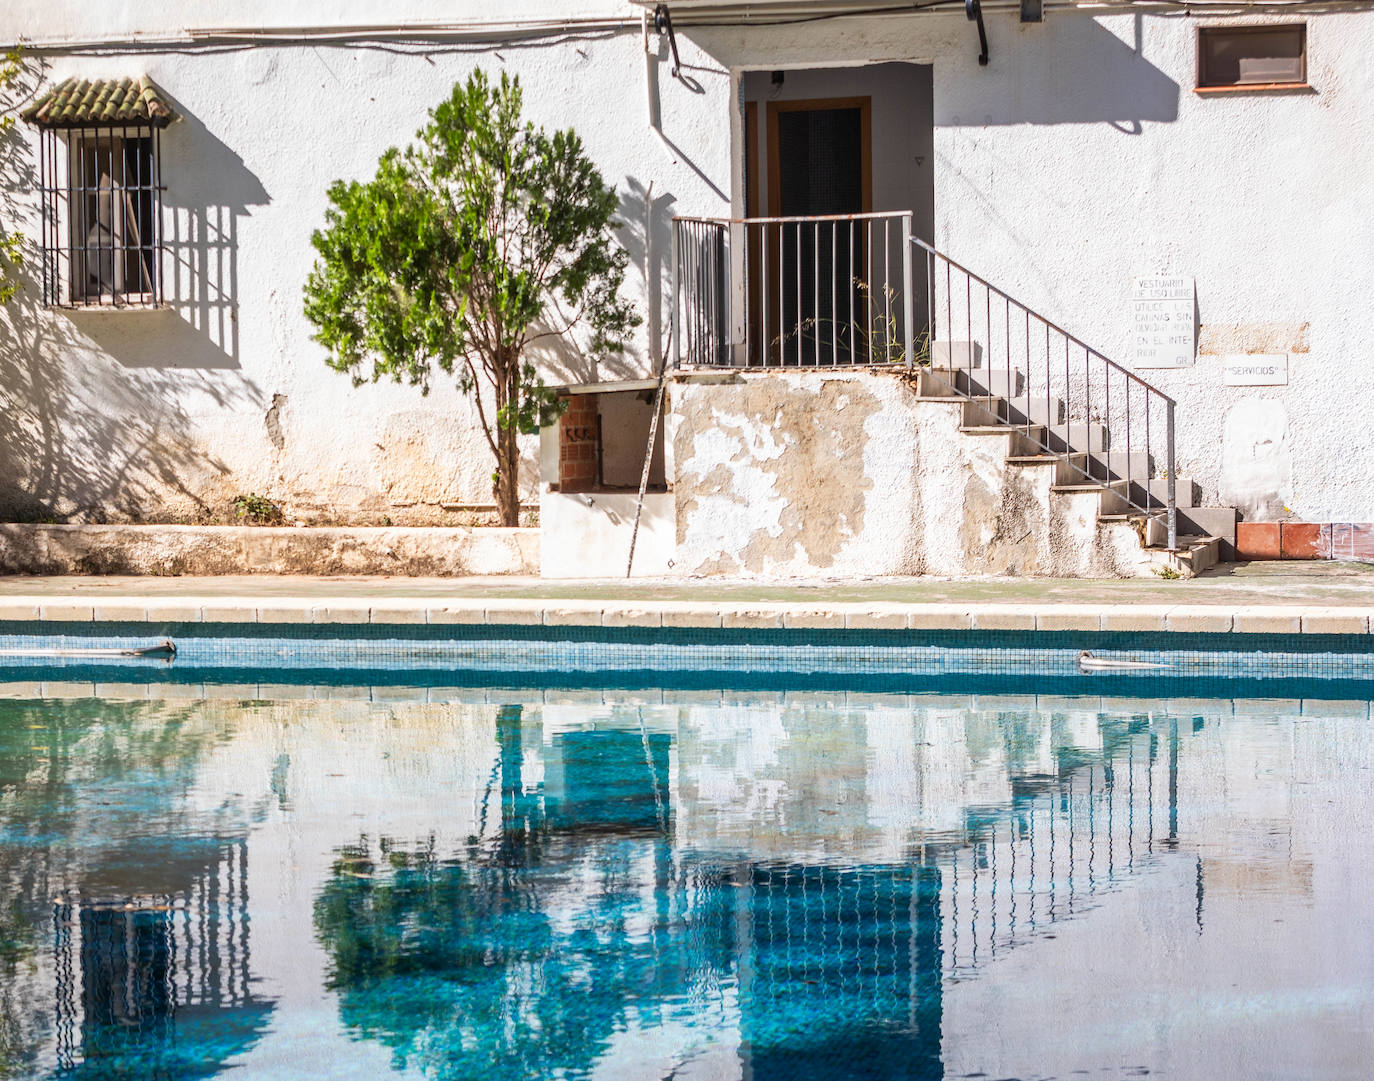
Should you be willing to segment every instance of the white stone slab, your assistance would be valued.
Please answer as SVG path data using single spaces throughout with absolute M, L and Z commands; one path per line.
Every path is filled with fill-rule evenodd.
M 1192 367 L 1195 359 L 1196 333 L 1195 282 L 1191 277 L 1158 275 L 1134 278 L 1132 282 L 1131 311 L 1134 364 L 1136 368 L 1173 368 Z
M 1229 386 L 1279 386 L 1288 384 L 1288 354 L 1249 354 L 1226 356 L 1221 358 L 1223 384 Z

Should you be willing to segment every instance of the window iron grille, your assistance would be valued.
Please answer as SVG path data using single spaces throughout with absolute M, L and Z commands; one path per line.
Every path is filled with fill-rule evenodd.
M 150 125 L 124 125 L 101 128 L 42 131 L 40 164 L 43 304 L 56 307 L 117 306 L 158 306 L 162 300 L 162 192 L 159 129 Z
M 155 307 L 163 302 L 161 129 L 177 117 L 162 94 L 148 79 L 92 80 L 69 78 L 49 91 L 23 112 L 24 119 L 40 128 L 41 273 L 43 304 L 53 307 Z

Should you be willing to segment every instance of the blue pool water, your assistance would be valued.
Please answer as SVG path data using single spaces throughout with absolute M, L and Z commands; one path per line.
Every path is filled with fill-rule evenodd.
M 1374 1055 L 1374 946 L 1368 900 L 1374 881 L 1374 728 L 1366 697 L 1244 698 L 1196 684 L 1187 697 L 1103 697 L 1098 684 L 994 694 L 967 682 L 962 692 L 864 695 L 843 690 L 478 690 L 392 683 L 370 687 L 149 682 L 92 688 L 89 671 L 69 670 L 63 683 L 0 684 L 0 1078 L 213 1078 L 656 1079 L 1197 1078 L 1368 1078 Z M 1299 685 L 1274 681 L 1264 693 L 1302 693 Z

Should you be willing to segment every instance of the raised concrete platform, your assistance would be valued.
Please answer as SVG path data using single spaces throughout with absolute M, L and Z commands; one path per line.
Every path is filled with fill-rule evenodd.
M 0 574 L 167 576 L 254 575 L 538 575 L 540 530 L 527 528 L 407 527 L 342 527 L 186 526 L 0 524 Z
M 1292 563 L 1239 565 L 1227 572 L 1175 582 L 988 579 L 957 581 L 898 579 L 778 586 L 712 581 L 607 580 L 554 583 L 532 578 L 231 577 L 215 578 L 0 578 L 0 621 L 143 622 L 159 626 L 183 622 L 455 625 L 462 624 L 623 627 L 903 629 L 1306 634 L 1369 634 L 1374 613 L 1374 568 L 1364 565 L 1311 564 L 1295 570 Z

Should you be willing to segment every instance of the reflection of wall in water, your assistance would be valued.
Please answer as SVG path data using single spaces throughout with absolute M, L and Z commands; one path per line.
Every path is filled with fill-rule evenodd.
M 203 866 L 178 894 L 104 902 L 58 902 L 54 907 L 55 942 L 57 1057 L 60 1069 L 77 1071 L 98 1061 L 115 1076 L 162 1077 L 162 1071 L 147 1072 L 150 1062 L 171 1069 L 171 1059 L 194 1055 L 193 1039 L 212 1036 L 218 1062 L 247 1050 L 256 1040 L 273 1005 L 254 996 L 251 988 L 247 885 L 247 840 L 213 841 Z
M 743 1046 L 754 1081 L 802 1081 L 837 1076 L 841 1064 L 852 1070 L 852 1055 L 859 1046 L 875 1077 L 920 1079 L 944 1077 L 940 1056 L 942 997 L 940 954 L 941 871 L 934 865 L 915 863 L 898 867 L 760 866 L 750 868 L 744 942 L 739 954 Z M 821 1042 L 807 1044 L 805 1032 L 814 1031 Z

